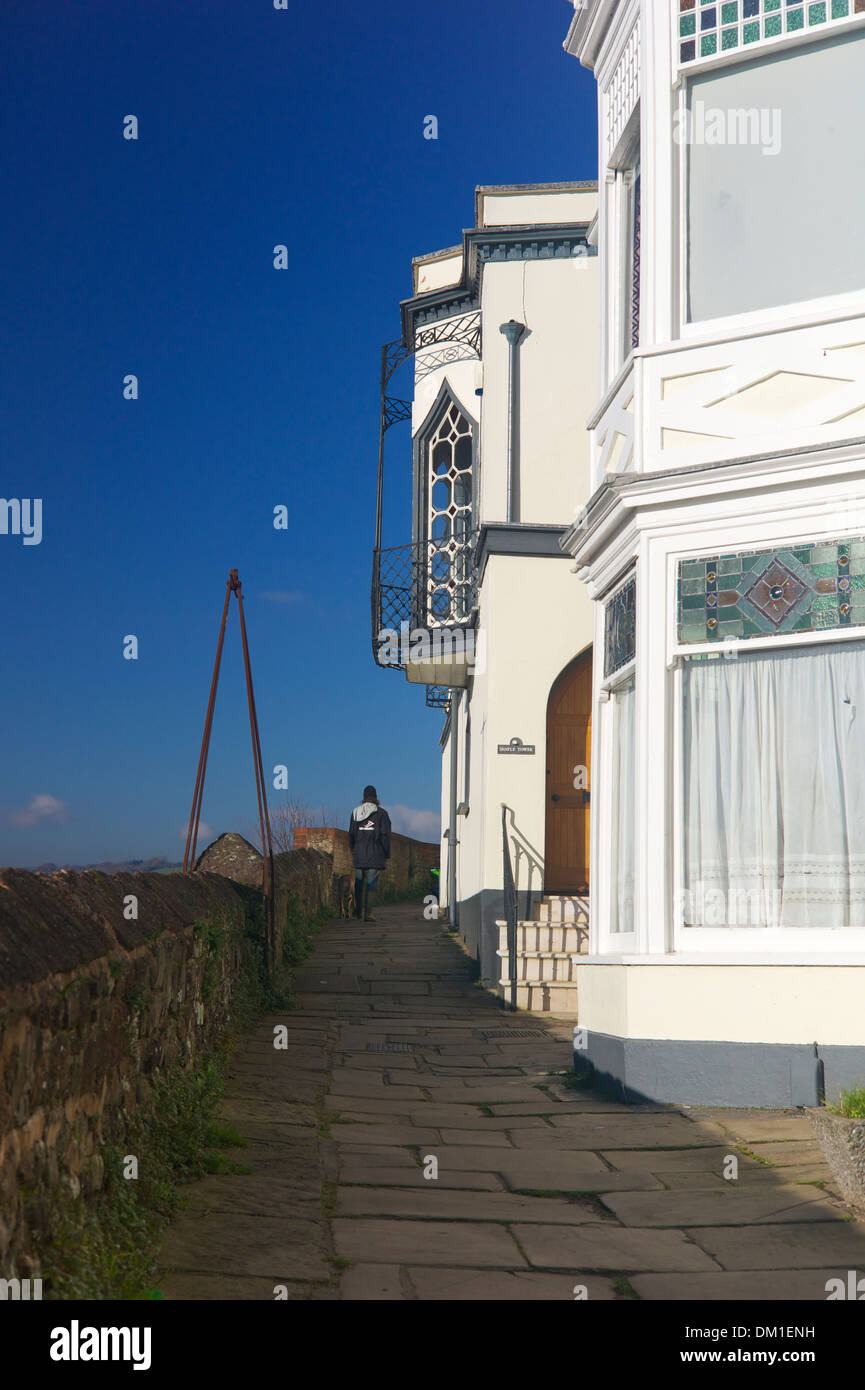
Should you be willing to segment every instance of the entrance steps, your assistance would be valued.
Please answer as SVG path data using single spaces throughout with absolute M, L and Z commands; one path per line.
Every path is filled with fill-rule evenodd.
M 573 1017 L 577 1016 L 577 985 L 575 956 L 588 953 L 588 897 L 546 895 L 532 906 L 532 919 L 519 919 L 516 931 L 516 1004 L 518 1009 L 536 1013 L 553 1013 Z M 499 932 L 498 956 L 501 963 L 498 986 L 500 997 L 510 1002 L 510 987 L 506 921 L 498 920 L 496 924 Z

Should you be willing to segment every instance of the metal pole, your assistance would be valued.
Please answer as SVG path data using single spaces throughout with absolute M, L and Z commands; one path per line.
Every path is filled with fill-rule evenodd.
M 191 813 L 188 827 L 183 866 L 183 873 L 191 871 L 195 858 L 207 760 L 215 703 L 215 698 L 218 681 L 230 597 L 232 590 L 230 577 L 227 583 L 225 601 L 219 633 L 216 655 L 206 716 Z
M 450 724 L 451 757 L 450 766 L 450 795 L 448 849 L 448 902 L 450 917 L 450 926 L 455 929 L 458 925 L 456 854 L 458 841 L 457 834 L 458 774 L 458 718 L 461 705 L 462 689 L 451 689 Z
M 508 365 L 508 412 L 507 435 L 507 488 L 506 521 L 510 523 L 513 519 L 513 504 L 512 500 L 515 444 L 515 366 L 516 348 L 525 331 L 525 325 L 510 319 L 506 324 L 500 325 L 500 331 L 506 338 L 509 346 Z

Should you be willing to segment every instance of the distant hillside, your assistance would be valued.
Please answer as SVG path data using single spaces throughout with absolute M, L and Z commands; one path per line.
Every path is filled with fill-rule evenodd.
M 34 871 L 35 873 L 49 875 L 62 868 L 78 871 L 88 869 L 97 870 L 105 873 L 130 872 L 146 872 L 163 873 L 179 871 L 182 867 L 182 862 L 171 863 L 164 858 L 152 858 L 147 860 L 133 860 L 118 862 L 105 862 L 85 864 L 69 864 L 59 865 L 51 862 L 40 865 Z

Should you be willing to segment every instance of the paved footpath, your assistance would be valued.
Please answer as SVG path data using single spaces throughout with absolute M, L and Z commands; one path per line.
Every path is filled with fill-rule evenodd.
M 249 1141 L 227 1155 L 242 1171 L 209 1176 L 191 1189 L 189 1208 L 170 1230 L 163 1248 L 162 1294 L 169 1299 L 521 1300 L 588 1299 L 826 1299 L 826 1280 L 865 1269 L 865 1227 L 839 1199 L 805 1116 L 795 1112 L 706 1110 L 624 1105 L 567 1085 L 572 1021 L 504 1012 L 494 997 L 471 982 L 471 962 L 456 939 L 411 907 L 382 907 L 375 924 L 329 923 L 297 980 L 298 1008 L 262 1021 L 231 1061 L 222 1116 Z M 285 1024 L 289 1046 L 274 1048 L 274 1027 Z M 735 1181 L 722 1176 L 730 1154 L 739 1164 Z

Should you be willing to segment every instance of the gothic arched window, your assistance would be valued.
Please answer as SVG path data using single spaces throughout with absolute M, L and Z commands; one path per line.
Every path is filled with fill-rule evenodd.
M 475 427 L 446 386 L 431 413 L 429 427 L 422 432 L 419 530 L 425 565 L 424 590 L 428 620 L 433 623 L 462 623 L 469 618 L 472 606 L 471 561 L 475 483 L 474 469 Z

